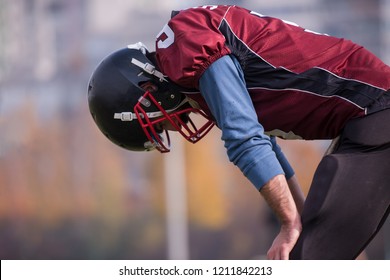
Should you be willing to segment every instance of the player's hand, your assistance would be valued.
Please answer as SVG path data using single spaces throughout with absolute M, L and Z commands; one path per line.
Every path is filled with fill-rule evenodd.
M 282 226 L 279 233 L 274 240 L 270 248 L 267 253 L 267 258 L 270 260 L 289 260 L 289 254 L 298 240 L 300 234 L 301 228 L 300 224 L 295 226 Z
M 281 227 L 280 231 L 274 240 L 272 245 L 267 254 L 268 259 L 289 260 L 289 254 L 298 240 L 302 227 L 301 222 L 301 218 L 286 180 L 285 176 L 281 174 L 282 175 L 277 175 L 269 180 L 260 190 L 260 192 L 276 215 L 280 221 Z

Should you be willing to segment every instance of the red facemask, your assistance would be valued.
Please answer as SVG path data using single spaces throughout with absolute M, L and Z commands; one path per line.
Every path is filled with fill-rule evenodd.
M 183 105 L 188 103 L 188 99 L 185 99 L 177 108 L 167 111 L 160 105 L 148 90 L 139 100 L 134 109 L 135 114 L 141 126 L 149 141 L 150 147 L 146 147 L 150 149 L 156 148 L 162 153 L 170 152 L 170 139 L 168 131 L 164 129 L 166 138 L 165 140 L 156 127 L 164 121 L 168 121 L 186 140 L 192 143 L 196 143 L 206 135 L 211 130 L 215 123 L 205 112 L 200 109 L 184 106 Z M 157 107 L 159 111 L 150 113 L 147 113 L 143 108 L 143 103 L 145 99 L 151 102 Z M 203 117 L 205 122 L 198 128 L 190 117 L 190 113 L 194 113 Z

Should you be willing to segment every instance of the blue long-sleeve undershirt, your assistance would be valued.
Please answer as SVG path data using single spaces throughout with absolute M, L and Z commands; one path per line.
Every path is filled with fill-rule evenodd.
M 227 55 L 214 62 L 204 73 L 200 78 L 199 85 L 201 93 L 209 107 L 218 125 L 222 132 L 222 137 L 230 161 L 239 167 L 243 173 L 252 183 L 258 190 L 266 183 L 275 176 L 281 174 L 285 174 L 288 180 L 295 173 L 283 154 L 274 137 L 271 138 L 264 134 L 264 128 L 259 122 L 256 112 L 249 94 L 246 88 L 243 72 L 239 63 L 233 55 Z

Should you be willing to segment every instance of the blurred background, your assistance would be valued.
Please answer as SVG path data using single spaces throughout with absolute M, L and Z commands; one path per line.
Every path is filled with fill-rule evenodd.
M 114 0 L 0 0 L 0 259 L 263 259 L 278 229 L 277 222 L 258 192 L 228 160 L 217 129 L 196 145 L 184 143 L 178 138 L 173 139 L 173 152 L 163 156 L 156 152 L 143 154 L 126 151 L 112 144 L 98 130 L 90 116 L 87 104 L 87 84 L 93 70 L 103 57 L 109 53 L 130 43 L 142 41 L 153 51 L 155 37 L 169 18 L 171 11 L 206 4 L 237 4 L 261 13 L 293 21 L 306 28 L 335 36 L 348 38 L 366 47 L 386 62 L 390 64 L 390 0 L 296 0 L 262 1 L 210 1 L 148 0 L 136 1 Z M 313 173 L 329 142 L 280 141 L 306 192 L 311 181 Z M 390 228 L 389 221 L 366 251 L 369 259 L 390 259 Z

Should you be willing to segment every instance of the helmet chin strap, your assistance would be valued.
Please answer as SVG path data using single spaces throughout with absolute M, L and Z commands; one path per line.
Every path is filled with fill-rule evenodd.
M 165 77 L 160 71 L 156 70 L 155 66 L 154 66 L 151 64 L 147 63 L 143 63 L 140 61 L 134 58 L 132 58 L 131 63 L 139 67 L 145 72 L 156 77 L 160 79 L 161 83 L 163 81 L 167 81 Z M 142 55 L 146 55 L 148 51 L 146 46 L 141 42 L 137 42 L 139 43 L 128 45 L 127 47 L 130 49 L 135 49 L 139 50 L 144 54 Z
M 131 63 L 139 67 L 145 72 L 158 78 L 161 82 L 165 81 L 167 82 L 166 78 L 165 77 L 160 71 L 156 70 L 155 66 L 154 66 L 151 64 L 147 63 L 143 63 L 140 61 L 134 58 L 132 58 Z
M 131 112 L 122 112 L 118 113 L 114 113 L 114 119 L 118 119 L 122 121 L 132 121 L 137 119 L 137 115 L 135 113 Z M 190 99 L 186 97 L 173 109 L 166 110 L 167 113 L 170 113 L 176 110 L 182 106 L 186 103 L 190 101 Z M 147 117 L 149 118 L 153 118 L 160 117 L 164 115 L 161 111 L 157 111 L 155 112 L 150 112 L 146 113 Z M 141 102 L 141 98 L 142 99 L 145 97 L 140 97 L 139 101 Z M 142 114 L 141 117 L 144 117 Z

